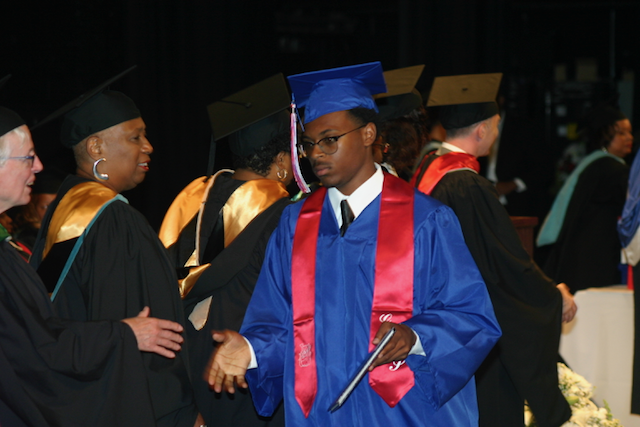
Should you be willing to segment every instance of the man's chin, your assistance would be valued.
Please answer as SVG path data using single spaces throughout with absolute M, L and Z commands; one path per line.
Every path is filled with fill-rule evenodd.
M 326 177 L 319 178 L 320 183 L 326 188 L 335 187 L 336 185 L 335 181 L 325 176 Z

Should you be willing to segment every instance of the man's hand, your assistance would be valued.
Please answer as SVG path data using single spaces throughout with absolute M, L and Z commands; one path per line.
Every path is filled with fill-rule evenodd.
M 144 307 L 137 317 L 133 318 L 123 319 L 122 322 L 127 323 L 134 332 L 138 345 L 139 351 L 152 352 L 168 358 L 175 358 L 175 352 L 179 351 L 184 340 L 180 333 L 184 330 L 181 325 L 172 321 L 148 317 L 150 312 L 149 307 Z
M 234 381 L 240 388 L 247 388 L 248 386 L 244 376 L 251 361 L 251 352 L 249 346 L 243 336 L 237 332 L 229 330 L 212 332 L 213 340 L 220 343 L 214 351 L 209 362 L 204 374 L 204 379 L 215 392 L 220 393 L 223 389 L 232 394 L 235 392 Z
M 570 291 L 568 287 L 565 283 L 561 283 L 556 286 L 561 292 L 563 302 L 562 321 L 565 323 L 570 322 L 574 317 L 577 311 L 577 306 L 575 303 L 574 298 Z
M 396 361 L 404 360 L 406 358 L 416 342 L 416 335 L 410 327 L 402 324 L 396 324 L 388 322 L 383 322 L 375 336 L 373 342 L 374 346 L 378 344 L 384 336 L 394 326 L 396 330 L 393 336 L 373 363 L 369 370 L 373 370 L 377 366 Z

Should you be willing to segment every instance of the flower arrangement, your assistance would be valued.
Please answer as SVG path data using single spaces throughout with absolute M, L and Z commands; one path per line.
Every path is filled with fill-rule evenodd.
M 590 400 L 593 395 L 593 386 L 582 376 L 569 369 L 564 363 L 558 363 L 558 367 L 559 387 L 570 406 L 572 410 L 572 417 L 561 427 L 622 427 L 619 421 L 613 417 L 605 400 L 605 407 L 600 408 Z M 525 425 L 528 427 L 536 427 L 535 420 L 527 405 L 525 403 Z

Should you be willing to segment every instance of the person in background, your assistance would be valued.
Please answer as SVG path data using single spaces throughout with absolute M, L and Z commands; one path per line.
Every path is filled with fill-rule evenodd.
M 436 77 L 427 104 L 440 107 L 439 116 L 448 138 L 435 153 L 426 157 L 411 181 L 417 188 L 452 208 L 460 222 L 466 243 L 483 277 L 503 333 L 501 338 L 476 373 L 480 426 L 522 426 L 526 400 L 539 426 L 560 426 L 571 417 L 571 410 L 558 387 L 557 360 L 562 321 L 570 321 L 578 310 L 566 285 L 557 284 L 543 274 L 524 248 L 509 216 L 499 199 L 494 185 L 479 174 L 478 157 L 487 155 L 498 135 L 499 110 L 495 101 L 501 73 Z
M 141 352 L 154 352 L 163 357 L 174 358 L 182 343 L 182 326 L 174 322 L 150 318 L 147 306 L 135 317 L 121 321 L 77 322 L 55 318 L 50 300 L 38 275 L 26 262 L 22 262 L 15 251 L 4 239 L 0 239 L 0 341 L 0 425 L 16 427 L 29 426 L 155 426 L 155 422 Z M 0 106 L 0 214 L 8 209 L 28 203 L 35 175 L 42 170 L 42 164 L 36 154 L 29 129 L 18 114 Z M 0 224 L 0 236 L 8 233 Z
M 587 116 L 582 133 L 590 154 L 582 160 L 566 181 L 554 201 L 537 237 L 537 246 L 551 245 L 543 270 L 555 280 L 566 282 L 573 292 L 591 287 L 608 286 L 621 283 L 619 267 L 621 246 L 617 230 L 617 221 L 622 213 L 627 194 L 629 167 L 625 164 L 624 157 L 631 153 L 633 145 L 632 125 L 621 111 L 610 106 L 598 106 Z
M 32 186 L 31 199 L 28 204 L 17 209 L 14 216 L 15 228 L 15 239 L 26 246 L 31 251 L 35 242 L 41 223 L 48 207 L 55 199 L 58 189 L 62 182 L 62 177 L 56 172 L 44 170 L 38 174 L 38 178 Z
M 147 221 L 120 193 L 135 187 L 145 179 L 153 149 L 146 136 L 146 126 L 135 103 L 123 93 L 105 89 L 106 83 L 70 104 L 64 115 L 60 137 L 64 146 L 72 149 L 77 165 L 76 174 L 68 176 L 62 184 L 54 201 L 47 210 L 30 261 L 51 293 L 54 308 L 58 316 L 80 321 L 121 319 L 139 312 L 142 307 L 149 305 L 152 315 L 184 324 L 184 313 L 179 294 L 176 274 L 167 257 L 166 250 Z M 188 348 L 184 349 L 172 359 L 160 358 L 153 354 L 142 354 L 157 426 L 200 426 L 203 422 L 195 404 L 188 368 Z
M 379 130 L 378 140 L 373 144 L 374 161 L 382 166 L 386 171 L 407 181 L 411 178 L 415 162 L 420 150 L 428 140 L 426 111 L 422 104 L 422 97 L 415 87 L 424 69 L 424 65 L 418 65 L 384 72 L 384 77 L 388 89 L 386 93 L 375 95 L 374 98 L 380 111 L 381 126 Z
M 232 395 L 215 393 L 202 378 L 214 344 L 210 334 L 212 330 L 228 329 L 239 331 L 261 269 L 268 241 L 278 222 L 283 209 L 291 203 L 286 189 L 293 179 L 292 163 L 290 149 L 290 116 L 287 109 L 290 103 L 290 96 L 282 74 L 278 74 L 209 106 L 214 134 L 221 138 L 230 133 L 228 140 L 233 156 L 234 170 L 222 169 L 212 176 L 198 178 L 182 191 L 168 210 L 159 233 L 161 239 L 168 249 L 171 260 L 184 277 L 181 283 L 181 293 L 189 321 L 186 326 L 192 376 L 197 404 L 208 426 L 257 426 L 284 426 L 284 412 L 280 407 L 272 417 L 262 417 L 257 414 L 249 393 L 245 391 Z
M 19 241 L 14 238 L 15 231 L 14 222 L 11 216 L 6 211 L 1 213 L 0 214 L 0 226 L 2 227 L 2 231 L 0 233 L 0 241 L 4 241 L 10 246 L 14 248 L 24 261 L 28 262 L 31 255 L 31 249 Z
M 472 375 L 500 335 L 485 286 L 465 245 L 456 217 L 450 209 L 412 189 L 405 181 L 384 172 L 373 160 L 372 146 L 377 138 L 377 107 L 371 95 L 386 91 L 380 62 L 288 76 L 296 101 L 305 108 L 304 129 L 299 147 L 323 185 L 303 201 L 287 207 L 269 243 L 263 267 L 246 314 L 240 334 L 227 330 L 212 335 L 219 344 L 207 375 L 214 390 L 234 392 L 234 380 L 241 388 L 250 385 L 254 403 L 261 414 L 269 415 L 284 398 L 286 423 L 297 426 L 413 426 L 428 423 L 433 426 L 474 426 L 477 421 L 476 395 Z M 368 354 L 393 327 L 396 331 L 367 374 L 340 408 L 333 405 Z
M 441 146 L 442 142 L 446 140 L 446 131 L 443 127 L 438 117 L 438 111 L 436 107 L 425 107 L 427 135 L 427 142 L 422 147 L 414 163 L 412 171 L 412 177 L 426 156 L 434 153 Z
M 0 216 L 0 223 L 4 228 L 10 235 L 14 233 L 15 230 L 14 227 L 13 219 L 5 212 L 3 212 Z

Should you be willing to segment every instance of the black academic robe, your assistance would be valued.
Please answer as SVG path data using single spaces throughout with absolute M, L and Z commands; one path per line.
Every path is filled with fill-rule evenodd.
M 54 309 L 57 316 L 80 321 L 93 320 L 116 320 L 136 316 L 144 306 L 149 306 L 151 316 L 175 321 L 184 325 L 184 314 L 179 295 L 176 275 L 168 260 L 165 250 L 154 231 L 143 216 L 136 210 L 123 201 L 115 201 L 104 210 L 86 236 L 83 244 L 53 302 Z M 188 372 L 187 351 L 183 344 L 183 350 L 172 360 L 153 353 L 142 353 L 147 378 L 158 426 L 191 426 L 195 421 L 197 413 Z M 42 259 L 44 243 L 52 217 L 61 199 L 74 186 L 87 180 L 76 176 L 69 176 L 63 183 L 55 200 L 48 210 L 35 245 L 31 262 L 38 272 L 49 291 L 54 287 L 77 238 L 54 244 L 46 258 Z
M 480 426 L 523 426 L 523 400 L 528 401 L 540 427 L 559 426 L 571 417 L 571 411 L 558 387 L 557 364 L 561 328 L 562 298 L 554 283 L 546 277 L 526 252 L 506 211 L 499 201 L 498 195 L 492 183 L 468 169 L 447 173 L 432 191 L 431 195 L 452 208 L 458 217 L 466 243 L 483 277 L 492 301 L 497 319 L 502 329 L 502 336 L 477 373 L 476 377 L 480 419 Z
M 573 292 L 591 287 L 608 286 L 621 283 L 618 267 L 621 247 L 617 230 L 617 220 L 621 216 L 626 198 L 629 174 L 629 166 L 607 156 L 594 161 L 582 171 L 579 178 L 568 206 L 563 224 L 556 243 L 552 245 L 544 269 L 545 273 L 559 282 L 565 282 Z
M 94 322 L 73 322 L 55 318 L 49 298 L 37 274 L 6 242 L 1 242 L 0 250 L 0 425 L 9 427 L 32 426 L 156 426 L 142 359 L 132 330 L 125 323 L 112 321 Z
M 277 225 L 282 211 L 290 202 L 286 197 L 277 201 L 250 222 L 231 244 L 224 248 L 224 225 L 221 210 L 231 195 L 246 182 L 233 179 L 227 173 L 218 176 L 209 193 L 202 218 L 200 234 L 201 255 L 200 264 L 212 263 L 184 299 L 185 313 L 190 314 L 197 303 L 212 295 L 207 323 L 198 332 L 188 320 L 186 326 L 194 388 L 198 405 L 208 426 L 284 426 L 284 412 L 281 408 L 271 417 L 258 417 L 248 391 L 239 389 L 234 395 L 218 394 L 209 389 L 208 384 L 201 380 L 205 367 L 214 348 L 211 331 L 224 329 L 239 330 L 259 275 L 269 238 Z M 177 241 L 169 249 L 170 258 L 178 269 L 182 268 L 195 249 L 196 217 L 182 231 Z

